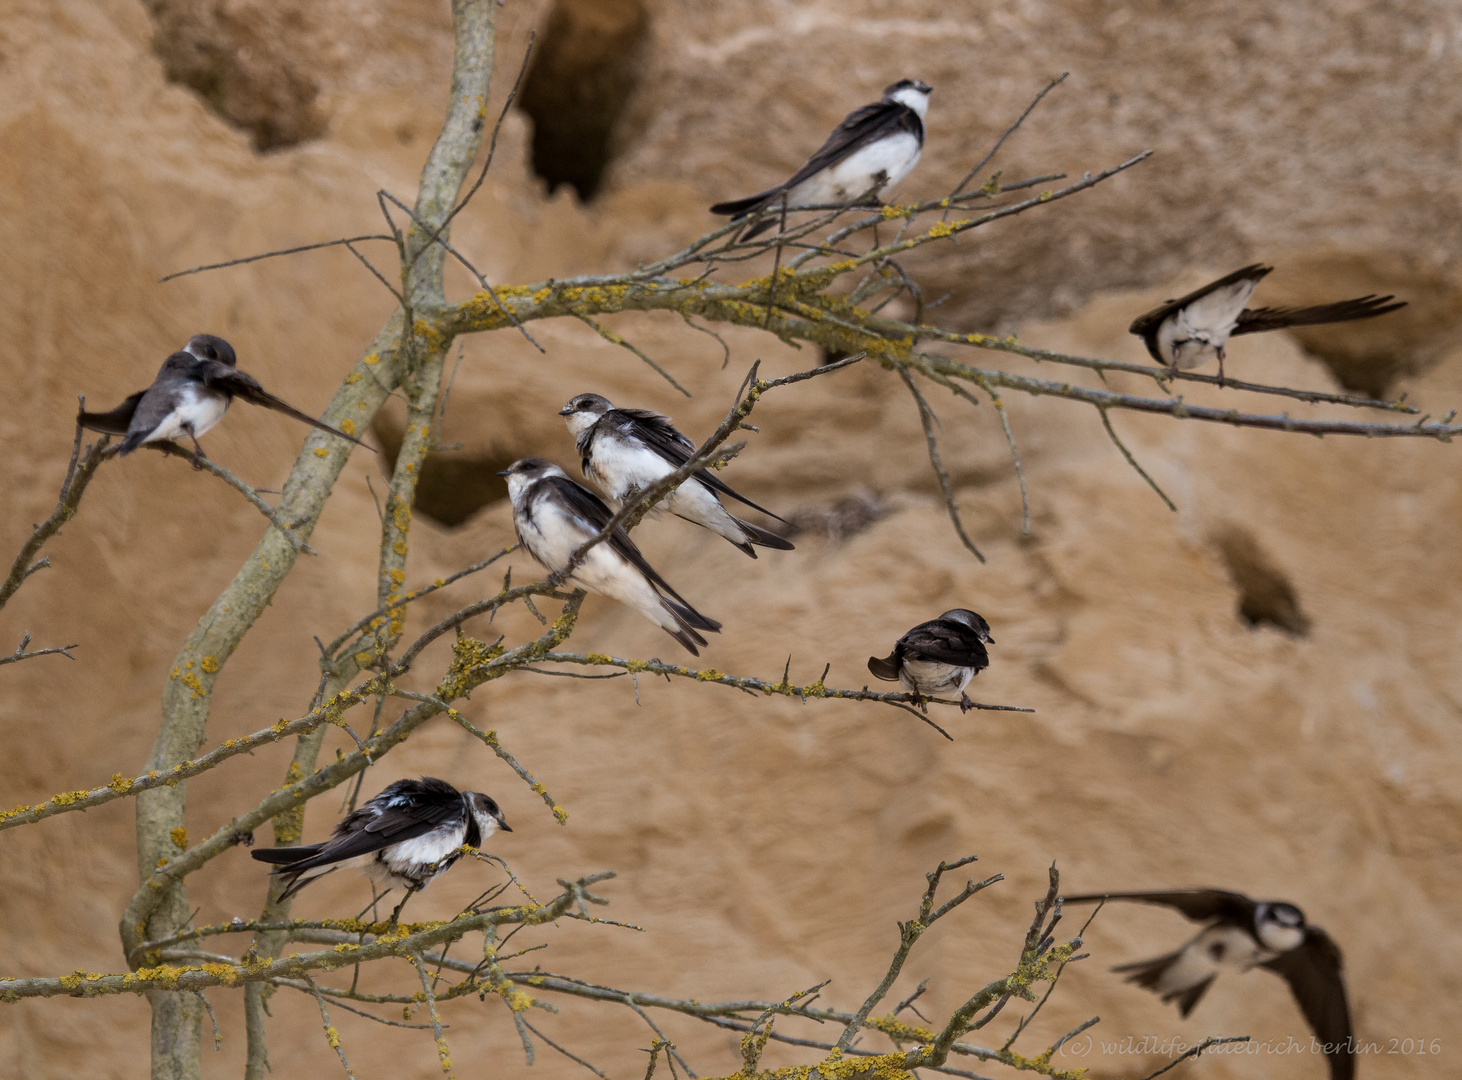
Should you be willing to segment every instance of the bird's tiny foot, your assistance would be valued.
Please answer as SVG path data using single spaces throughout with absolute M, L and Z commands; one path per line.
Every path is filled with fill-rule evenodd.
M 962 692 L 961 697 L 960 705 L 962 713 L 966 713 L 976 707 L 974 702 L 969 698 L 967 694 Z

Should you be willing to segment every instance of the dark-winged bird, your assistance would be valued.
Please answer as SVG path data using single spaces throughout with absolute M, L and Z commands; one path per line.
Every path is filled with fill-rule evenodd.
M 1176 370 L 1194 369 L 1217 356 L 1221 379 L 1226 346 L 1232 336 L 1292 327 L 1336 323 L 1375 317 L 1406 306 L 1405 301 L 1392 303 L 1395 297 L 1371 295 L 1325 305 L 1299 308 L 1283 307 L 1249 309 L 1245 307 L 1258 284 L 1274 268 L 1255 263 L 1227 275 L 1178 299 L 1170 300 L 1133 320 L 1129 332 L 1142 337 L 1153 359 Z
M 842 121 L 812 158 L 787 181 L 751 196 L 714 205 L 710 209 L 712 213 L 731 216 L 734 222 L 781 202 L 785 194 L 787 206 L 842 203 L 866 197 L 875 200 L 906 177 L 920 160 L 925 135 L 924 120 L 933 88 L 918 79 L 904 79 L 887 86 L 880 101 L 855 110 Z M 747 241 L 778 224 L 772 216 L 754 225 L 744 236 Z
M 523 458 L 499 474 L 507 478 L 517 536 L 531 555 L 550 572 L 557 573 L 568 566 L 573 552 L 602 531 L 614 515 L 608 506 L 589 490 L 570 479 L 559 466 L 540 458 Z M 609 537 L 589 550 L 566 580 L 571 585 L 618 600 L 665 630 L 695 656 L 708 641 L 697 631 L 719 632 L 721 624 L 696 612 L 649 564 L 625 531 L 617 528 Z
M 583 475 L 595 483 L 609 498 L 621 502 L 683 466 L 698 448 L 663 415 L 647 410 L 615 408 L 608 400 L 596 394 L 582 394 L 572 398 L 560 412 L 577 442 Z M 789 551 L 795 546 L 774 533 L 730 515 L 717 495 L 726 495 L 771 517 L 778 517 L 737 493 L 705 468 L 685 480 L 659 504 L 677 516 L 715 532 L 755 559 L 754 545 Z
M 287 886 L 280 899 L 288 898 L 316 879 L 343 866 L 359 867 L 378 889 L 404 886 L 411 892 L 419 891 L 458 860 L 461 846 L 479 847 L 498 830 L 511 832 L 497 804 L 485 794 L 472 791 L 462 792 L 440 779 L 425 777 L 397 781 L 338 822 L 329 840 L 321 844 L 253 850 L 253 859 L 278 865 L 274 873 L 283 877 Z
M 915 626 L 897 641 L 892 652 L 885 658 L 869 657 L 868 667 L 873 676 L 886 681 L 898 681 L 905 690 L 921 698 L 959 693 L 962 712 L 975 706 L 964 692 L 971 679 L 990 664 L 985 644 L 994 644 L 989 625 L 983 617 L 967 609 L 950 609 L 934 620 Z
M 1112 970 L 1129 974 L 1127 979 L 1158 994 L 1164 1002 L 1176 1001 L 1183 1017 L 1187 1018 L 1225 965 L 1245 972 L 1257 966 L 1275 972 L 1285 980 L 1329 1061 L 1331 1080 L 1351 1080 L 1354 1074 L 1351 1021 L 1342 971 L 1342 958 L 1338 946 L 1321 928 L 1307 923 L 1299 907 L 1280 901 L 1256 901 L 1240 893 L 1214 889 L 1188 889 L 1167 891 L 1096 894 L 1063 897 L 1065 903 L 1125 900 L 1166 906 L 1176 909 L 1190 920 L 1208 923 L 1199 934 L 1176 951 L 1145 961 L 1118 966 Z
M 217 336 L 202 334 L 193 336 L 182 350 L 167 357 L 150 388 L 131 395 L 109 412 L 80 412 L 77 422 L 84 427 L 107 434 L 124 436 L 118 452 L 126 455 L 145 443 L 173 440 L 187 435 L 200 457 L 203 451 L 196 440 L 219 422 L 234 397 L 272 409 L 362 446 L 361 441 L 300 411 L 264 390 L 253 377 L 238 370 L 236 355 L 231 345 Z

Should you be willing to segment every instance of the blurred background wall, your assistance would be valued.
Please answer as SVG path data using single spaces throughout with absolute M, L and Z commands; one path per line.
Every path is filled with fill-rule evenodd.
M 1462 498 L 1455 447 L 1236 432 L 1158 418 L 1113 416 L 1126 441 L 1179 507 L 1170 514 L 1108 442 L 1096 415 L 1059 401 L 1008 401 L 1031 485 L 1032 531 L 1022 535 L 1019 491 L 993 410 L 935 397 L 961 505 L 989 564 L 975 564 L 952 535 L 929 470 L 915 410 L 894 375 L 865 366 L 766 401 L 732 482 L 799 524 L 798 551 L 750 561 L 713 536 L 664 520 L 641 531 L 652 561 L 692 602 L 727 625 L 704 659 L 723 671 L 813 679 L 830 662 L 829 685 L 863 686 L 865 658 L 945 607 L 970 606 L 988 617 L 998 643 L 975 696 L 1038 711 L 945 716 L 954 744 L 889 708 L 754 701 L 717 687 L 586 683 L 525 677 L 484 690 L 465 711 L 529 765 L 572 814 L 561 830 L 513 777 L 454 728 L 428 727 L 370 772 L 365 791 L 422 771 L 494 793 L 515 829 L 496 849 L 531 883 L 613 867 L 612 911 L 645 933 L 567 925 L 542 965 L 631 989 L 699 997 L 780 997 L 832 976 L 824 998 L 852 1008 L 883 969 L 933 863 L 970 853 L 1007 879 L 933 934 L 906 972 L 937 1013 L 1008 969 L 1052 860 L 1071 891 L 1212 884 L 1296 902 L 1342 944 L 1361 1037 L 1452 1036 L 1462 1023 L 1460 906 Z M 1462 12 L 1444 0 L 1254 2 L 511 0 L 502 8 L 494 116 L 535 28 L 536 54 L 483 193 L 454 227 L 454 239 L 495 283 L 635 266 L 715 226 L 706 205 L 768 186 L 798 166 L 842 116 L 903 75 L 935 85 L 924 162 L 899 192 L 904 199 L 946 193 L 1055 74 L 1071 73 L 990 165 L 1006 177 L 1096 171 L 1151 147 L 1153 159 L 1098 189 L 911 258 L 943 324 L 1114 359 L 1146 359 L 1126 323 L 1158 301 L 1253 260 L 1277 265 L 1259 298 L 1281 304 L 1393 291 L 1412 306 L 1377 323 L 1241 341 L 1228 371 L 1254 381 L 1401 394 L 1440 414 L 1462 399 L 1458 186 Z M 258 251 L 376 230 L 375 190 L 409 196 L 442 110 L 452 49 L 448 5 L 431 0 L 5 0 L 0 16 L 0 443 L 6 464 L 3 550 L 14 551 L 53 503 L 70 448 L 76 394 L 109 408 L 197 330 L 223 334 L 262 383 L 304 410 L 317 410 L 391 309 L 391 297 L 344 251 L 318 252 L 157 284 L 163 273 Z M 5 806 L 133 773 L 151 744 L 166 669 L 179 642 L 261 535 L 257 512 L 210 478 L 147 453 L 107 467 L 39 574 L 0 617 L 0 650 L 29 630 L 40 645 L 80 642 L 77 662 L 48 657 L 0 670 Z M 511 520 L 493 471 L 525 452 L 573 462 L 557 408 L 580 390 L 668 412 L 692 435 L 710 430 L 753 358 L 782 373 L 819 359 L 748 330 L 726 333 L 732 357 L 676 319 L 635 315 L 612 323 L 695 392 L 689 401 L 581 324 L 535 326 L 546 356 L 509 332 L 465 341 L 440 455 L 424 477 L 410 581 L 429 581 L 509 543 Z M 381 461 L 354 458 L 302 563 L 220 679 L 208 737 L 214 743 L 304 711 L 316 683 L 315 646 L 372 606 Z M 10 975 L 120 969 L 115 919 L 136 885 L 130 801 L 0 836 L 0 966 Z M 1303 1021 L 1278 978 L 1224 976 L 1189 1021 L 1106 969 L 1177 946 L 1190 927 L 1162 911 L 1107 909 L 1029 1040 L 1042 1044 L 1093 1014 L 1104 1037 L 1305 1034 Z M 0 1011 L 0 1054 L 22 1077 L 137 1076 L 148 1040 L 145 1004 L 116 999 L 22 1003 Z M 240 406 L 205 440 L 209 453 L 259 487 L 279 485 L 303 435 L 289 419 Z M 630 1012 L 570 1004 L 544 1028 L 617 1078 L 639 1075 L 650 1034 Z M 494 999 L 449 1014 L 457 1076 L 500 1076 L 524 1069 L 507 1011 Z M 279 783 L 287 747 L 190 786 L 190 828 L 202 836 Z M 339 1020 L 362 1075 L 436 1075 L 429 1035 Z M 315 1076 L 333 1068 L 313 1003 L 278 996 L 272 1033 L 275 1076 Z M 189 885 L 202 923 L 257 913 L 264 877 L 241 849 Z M 630 612 L 591 598 L 574 643 L 623 656 L 667 655 L 674 646 Z M 1324 1077 L 1318 1056 L 1212 1058 L 1182 1068 L 1202 1077 Z M 672 1035 L 703 1075 L 737 1067 L 731 1034 L 671 1023 Z M 224 1050 L 204 1052 L 209 1075 L 236 1076 L 244 1053 L 237 998 L 215 993 Z M 414 902 L 416 918 L 445 915 L 480 890 L 485 871 L 463 867 Z M 366 886 L 341 874 L 302 895 L 299 915 L 354 914 Z M 1099 1054 L 1058 1063 L 1134 1078 L 1162 1064 L 1158 1056 Z M 1361 1076 L 1439 1076 L 1436 1058 L 1362 1060 Z M 416 616 L 435 618 L 497 584 L 469 579 Z M 388 409 L 374 431 L 389 459 L 405 415 Z M 1198 389 L 1187 400 L 1273 410 L 1261 401 Z M 536 1072 L 567 1077 L 578 1069 L 541 1046 Z M 334 823 L 329 796 L 311 809 L 309 836 Z

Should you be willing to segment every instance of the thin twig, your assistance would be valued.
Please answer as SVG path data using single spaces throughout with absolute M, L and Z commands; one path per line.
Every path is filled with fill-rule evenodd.
M 948 198 L 952 200 L 960 194 L 968 184 L 995 155 L 1011 135 L 1018 129 L 1046 95 L 1068 77 L 1069 72 L 1064 72 L 1040 91 L 1014 123 L 1003 133 L 986 155 L 977 162 L 950 194 Z
M 29 651 L 25 649 L 32 639 L 31 633 L 25 632 L 15 652 L 7 656 L 0 656 L 0 666 L 39 656 L 54 654 L 63 655 L 72 660 L 77 659 L 68 650 L 79 647 L 79 643 L 75 643 L 61 647 L 50 647 Z
M 1153 1080 L 1174 1068 L 1183 1061 L 1191 1057 L 1197 1057 L 1212 1046 L 1249 1041 L 1251 1037 L 1246 1035 L 1234 1037 L 1209 1037 L 1202 1043 L 1190 1049 L 1159 1070 L 1148 1075 L 1142 1080 Z
M 592 329 L 606 341 L 621 346 L 634 354 L 685 396 L 689 398 L 693 395 L 662 367 L 642 350 L 620 335 L 609 330 L 588 316 L 576 314 L 578 318 Z
M 1115 432 L 1111 424 L 1105 408 L 1097 408 L 1105 429 L 1113 442 L 1121 452 L 1131 466 L 1161 498 L 1172 512 L 1177 512 L 1177 507 L 1153 479 L 1141 466 Z
M 392 240 L 393 236 L 382 234 L 363 234 L 363 235 L 280 249 L 218 263 L 199 266 L 189 269 L 172 273 L 158 279 L 158 283 L 165 283 L 176 278 L 218 269 L 236 266 L 276 257 L 336 246 L 347 245 L 366 240 Z
M 986 562 L 985 558 L 966 531 L 960 516 L 949 475 L 940 457 L 934 426 L 937 420 L 906 366 L 899 364 L 898 369 L 900 376 L 914 397 L 919 413 L 930 462 L 940 486 L 948 512 L 961 543 L 982 563 Z

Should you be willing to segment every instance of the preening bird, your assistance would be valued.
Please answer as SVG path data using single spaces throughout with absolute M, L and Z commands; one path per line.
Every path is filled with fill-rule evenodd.
M 886 681 L 898 681 L 905 690 L 922 698 L 959 693 L 962 711 L 966 712 L 975 705 L 964 692 L 971 679 L 990 664 L 985 644 L 994 644 L 989 625 L 983 617 L 967 609 L 950 609 L 936 619 L 915 626 L 900 638 L 889 655 L 883 658 L 869 657 L 868 668 L 876 678 Z
M 1232 336 L 1292 327 L 1344 322 L 1379 316 L 1406 306 L 1405 301 L 1392 303 L 1395 297 L 1370 295 L 1325 305 L 1299 308 L 1282 307 L 1249 309 L 1245 307 L 1258 284 L 1274 268 L 1255 263 L 1227 275 L 1178 299 L 1170 300 L 1133 320 L 1129 332 L 1142 337 L 1153 359 L 1178 371 L 1196 368 L 1217 356 L 1221 380 L 1226 346 Z
M 886 87 L 879 102 L 863 106 L 848 115 L 807 163 L 785 182 L 746 198 L 718 203 L 710 208 L 712 213 L 731 216 L 734 222 L 781 202 L 785 193 L 787 206 L 841 203 L 865 197 L 876 200 L 906 177 L 920 160 L 925 135 L 924 120 L 933 88 L 918 79 L 903 79 Z M 743 237 L 746 241 L 777 225 L 776 219 L 769 217 L 755 224 Z
M 253 859 L 278 865 L 273 873 L 282 876 L 287 886 L 280 899 L 288 898 L 315 880 L 343 866 L 359 867 L 371 880 L 374 888 L 407 887 L 408 894 L 420 890 L 457 861 L 463 844 L 478 848 L 498 830 L 512 832 L 495 800 L 477 791 L 461 792 L 441 779 L 427 777 L 397 781 L 338 822 L 329 840 L 321 844 L 253 850 Z
M 1062 897 L 1065 903 L 1126 900 L 1172 907 L 1191 920 L 1208 923 L 1198 935 L 1175 951 L 1149 960 L 1117 966 L 1112 970 L 1129 974 L 1127 979 L 1158 994 L 1164 1002 L 1176 1001 L 1182 1016 L 1187 1018 L 1224 966 L 1247 972 L 1258 965 L 1284 978 L 1328 1059 L 1331 1080 L 1351 1080 L 1354 1074 L 1351 1020 L 1342 972 L 1342 956 L 1334 940 L 1319 927 L 1307 923 L 1299 907 L 1283 901 L 1257 901 L 1238 893 L 1213 888 L 1166 891 L 1095 894 Z
M 683 466 L 698 448 L 665 416 L 648 410 L 615 408 L 607 399 L 595 394 L 581 394 L 571 399 L 558 414 L 564 417 L 580 454 L 583 475 L 596 484 L 607 497 L 621 502 Z M 783 520 L 731 489 L 708 469 L 701 469 L 683 482 L 659 504 L 677 516 L 710 529 L 755 559 L 754 545 L 790 551 L 795 545 L 774 533 L 730 515 L 717 496 L 723 494 L 778 520 Z
M 608 506 L 586 488 L 573 481 L 559 466 L 540 458 L 522 458 L 498 475 L 506 476 L 517 535 L 529 554 L 554 574 L 568 566 L 573 552 L 604 529 L 614 515 Z M 617 528 L 607 539 L 590 549 L 566 580 L 571 585 L 618 600 L 665 630 L 695 656 L 708 641 L 697 631 L 719 632 L 721 624 L 696 612 L 649 564 L 625 531 Z
M 117 452 L 126 455 L 145 443 L 173 440 L 187 435 L 199 456 L 203 455 L 197 439 L 217 424 L 235 397 L 275 410 L 364 447 L 360 440 L 299 411 L 263 389 L 253 377 L 237 369 L 236 353 L 229 343 L 211 334 L 194 335 L 182 350 L 167 357 L 151 386 L 130 396 L 109 412 L 79 412 L 78 424 L 101 433 L 125 436 Z

